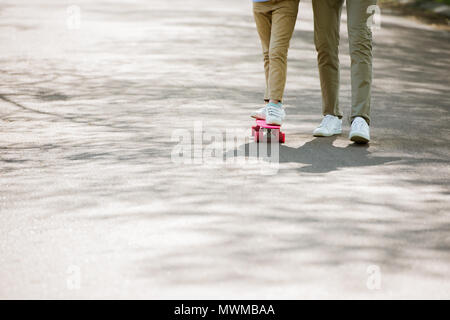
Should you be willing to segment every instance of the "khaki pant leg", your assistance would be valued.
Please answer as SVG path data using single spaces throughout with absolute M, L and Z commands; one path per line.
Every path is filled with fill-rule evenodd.
M 269 89 L 269 68 L 270 64 L 269 55 L 270 42 L 271 38 L 272 20 L 272 6 L 268 5 L 268 3 L 263 2 L 261 3 L 253 3 L 253 11 L 254 17 L 256 24 L 257 29 L 261 42 L 263 53 L 266 84 L 264 100 L 270 100 Z
M 343 4 L 343 0 L 313 0 L 314 22 L 314 36 L 315 44 L 318 55 L 318 63 L 322 93 L 322 107 L 323 115 L 333 115 L 342 118 L 342 114 L 339 107 L 340 70 L 339 63 L 339 47 L 340 37 L 339 33 L 342 8 Z
M 269 95 L 270 99 L 283 101 L 283 98 L 287 76 L 287 61 L 290 42 L 295 28 L 300 0 L 286 0 L 275 4 L 272 16 L 272 23 L 271 38 L 269 52 Z
M 368 10 L 369 7 L 377 4 L 377 0 L 347 0 L 348 29 L 351 60 L 352 96 L 352 104 L 351 121 L 356 117 L 363 117 L 370 125 L 371 92 L 372 80 L 372 33 L 368 24 L 371 14 L 371 10 Z

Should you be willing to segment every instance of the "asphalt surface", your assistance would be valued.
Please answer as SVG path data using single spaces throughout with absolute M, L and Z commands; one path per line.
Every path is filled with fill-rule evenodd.
M 77 7 L 70 7 L 71 3 L 54 0 L 3 0 L 0 11 L 0 298 L 355 298 L 450 298 L 449 89 L 449 33 L 407 19 L 382 14 L 381 29 L 375 30 L 372 143 L 368 146 L 357 146 L 348 141 L 348 121 L 343 136 L 319 139 L 310 134 L 321 118 L 321 99 L 313 40 L 311 3 L 303 0 L 290 54 L 286 105 L 288 116 L 284 126 L 288 142 L 279 148 L 279 162 L 270 168 L 250 151 L 254 143 L 244 139 L 252 123 L 248 114 L 260 105 L 264 82 L 259 43 L 252 18 L 250 1 L 191 0 L 77 1 Z M 235 144 L 228 139 L 219 162 L 213 165 L 198 157 L 191 161 L 177 162 L 178 135 L 184 135 L 187 149 L 200 133 L 206 133 L 203 145 L 192 147 L 193 153 L 218 145 L 206 136 L 212 132 L 225 135 L 226 130 L 238 132 Z M 349 55 L 344 14 L 341 51 L 342 71 L 341 104 L 348 117 L 350 102 Z

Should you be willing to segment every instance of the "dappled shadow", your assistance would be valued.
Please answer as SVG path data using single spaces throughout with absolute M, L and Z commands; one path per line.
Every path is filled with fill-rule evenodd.
M 280 169 L 277 175 L 263 176 L 251 165 L 211 168 L 199 165 L 177 165 L 171 162 L 172 134 L 178 127 L 193 133 L 193 122 L 200 120 L 207 126 L 221 130 L 250 127 L 249 113 L 260 102 L 263 89 L 263 69 L 259 45 L 251 14 L 240 7 L 244 1 L 234 0 L 217 11 L 205 0 L 194 0 L 199 9 L 185 11 L 153 8 L 156 2 L 135 1 L 124 10 L 119 5 L 87 4 L 83 8 L 98 24 L 88 24 L 78 35 L 75 48 L 68 47 L 58 59 L 37 56 L 35 65 L 15 66 L 5 56 L 0 62 L 4 82 L 0 102 L 15 111 L 3 116 L 0 168 L 5 221 L 15 220 L 17 227 L 39 219 L 39 232 L 27 233 L 27 229 L 17 228 L 17 236 L 29 240 L 30 248 L 53 253 L 53 244 L 70 247 L 65 241 L 71 237 L 89 249 L 75 248 L 86 260 L 98 262 L 106 252 L 112 270 L 133 267 L 126 270 L 130 280 L 153 280 L 167 289 L 186 284 L 198 287 L 220 283 L 270 285 L 281 289 L 311 283 L 326 288 L 329 280 L 312 276 L 318 270 L 322 270 L 321 276 L 340 273 L 342 282 L 352 279 L 364 287 L 367 264 L 379 264 L 389 275 L 409 273 L 403 279 L 410 280 L 423 276 L 443 280 L 448 278 L 448 271 L 440 266 L 449 264 L 448 183 L 449 144 L 448 125 L 448 34 L 385 23 L 375 44 L 375 75 L 373 95 L 373 142 L 368 146 L 352 145 L 343 137 L 313 139 L 309 133 L 321 119 L 321 100 L 312 31 L 295 30 L 290 57 L 286 128 L 288 143 L 279 148 Z M 349 59 L 345 33 L 342 44 L 342 78 L 341 105 L 347 116 L 350 108 Z M 226 154 L 252 157 L 253 143 L 245 143 Z M 31 242 L 37 233 L 42 234 L 44 242 Z M 355 263 L 364 268 L 360 274 L 353 274 Z M 83 39 L 83 30 L 91 30 Z
M 337 267 L 360 263 L 374 263 L 393 273 L 410 271 L 413 265 L 417 276 L 428 276 L 442 280 L 449 274 L 441 267 L 450 261 L 446 235 L 450 230 L 450 225 L 442 220 L 448 212 L 448 187 L 444 185 L 448 178 L 449 136 L 442 134 L 450 108 L 447 84 L 448 49 L 448 33 L 384 23 L 381 35 L 376 36 L 373 102 L 373 142 L 370 146 L 336 143 L 338 138 L 306 138 L 298 148 L 289 144 L 280 146 L 280 171 L 278 176 L 241 178 L 238 185 L 224 179 L 213 180 L 208 190 L 216 204 L 211 210 L 207 200 L 189 202 L 196 210 L 169 210 L 166 216 L 186 217 L 195 221 L 199 216 L 207 220 L 202 226 L 192 226 L 189 230 L 193 233 L 213 239 L 207 246 L 203 244 L 186 246 L 180 243 L 180 249 L 171 254 L 166 252 L 143 261 L 143 278 L 157 273 L 162 276 L 164 282 L 194 284 L 199 282 L 242 281 L 280 285 L 299 281 L 307 283 L 301 272 L 312 268 Z M 287 123 L 316 123 L 321 111 L 320 86 L 315 89 L 303 81 L 297 84 L 296 90 L 288 91 L 289 105 Z M 344 33 L 341 48 L 342 58 L 342 76 L 341 105 L 348 116 L 351 102 L 347 35 Z M 289 74 L 317 77 L 316 62 L 290 53 Z M 314 50 L 312 32 L 295 31 L 292 47 L 299 50 Z M 226 157 L 236 155 L 256 157 L 250 142 L 226 153 Z M 256 99 L 256 95 L 237 88 L 233 94 L 229 87 L 221 86 L 218 91 L 241 98 Z M 344 175 L 340 169 L 356 169 L 357 174 Z M 283 167 L 291 164 L 300 166 L 294 168 L 302 175 L 292 175 L 293 169 Z M 233 119 L 237 111 L 230 110 L 228 116 Z M 288 134 L 299 134 L 299 129 L 292 129 Z M 378 153 L 396 154 L 394 156 L 382 156 Z M 272 272 L 270 279 L 264 271 Z M 422 167 L 423 173 L 415 172 Z M 409 175 L 418 176 L 410 180 Z

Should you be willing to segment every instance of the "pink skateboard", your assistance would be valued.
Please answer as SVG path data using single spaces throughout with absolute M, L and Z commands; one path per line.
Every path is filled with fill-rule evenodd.
M 285 143 L 285 133 L 281 132 L 281 126 L 275 125 L 269 125 L 264 121 L 266 120 L 256 120 L 256 126 L 252 126 L 252 136 L 254 136 L 255 142 L 259 143 L 259 142 L 263 141 L 264 137 L 264 133 L 266 133 L 267 142 L 270 142 L 273 137 L 275 141 L 278 140 L 280 144 L 281 143 Z

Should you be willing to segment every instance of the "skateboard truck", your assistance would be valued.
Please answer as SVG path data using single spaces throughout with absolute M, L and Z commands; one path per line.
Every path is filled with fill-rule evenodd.
M 281 130 L 281 126 L 275 125 L 268 125 L 265 120 L 256 120 L 256 126 L 252 126 L 252 135 L 257 143 L 265 141 L 266 142 L 278 141 L 280 143 L 285 143 L 285 134 Z

